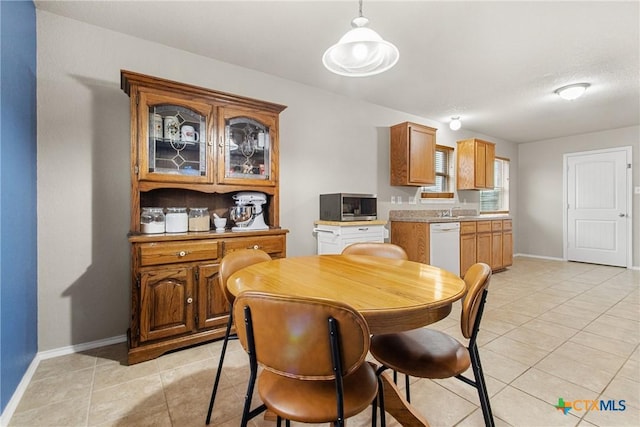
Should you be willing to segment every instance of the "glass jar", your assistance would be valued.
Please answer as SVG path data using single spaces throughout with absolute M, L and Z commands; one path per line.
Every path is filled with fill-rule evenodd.
M 210 231 L 210 220 L 208 208 L 203 207 L 201 208 L 190 208 L 189 213 L 188 227 L 189 231 Z
M 141 216 L 140 218 L 141 232 L 145 234 L 150 234 L 165 233 L 165 216 L 162 208 L 147 207 L 149 208 L 142 208 Z
M 166 207 L 166 213 L 165 218 L 166 224 L 165 228 L 167 233 L 173 233 L 188 232 L 188 216 L 186 207 Z

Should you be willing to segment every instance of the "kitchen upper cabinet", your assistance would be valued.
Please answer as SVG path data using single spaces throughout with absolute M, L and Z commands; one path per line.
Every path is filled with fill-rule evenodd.
M 495 150 L 495 144 L 493 143 L 474 138 L 472 139 L 462 140 L 457 142 L 457 172 L 456 177 L 458 190 L 466 190 L 489 189 L 494 187 L 494 172 Z
M 436 133 L 437 129 L 409 122 L 405 122 L 391 127 L 390 132 L 390 184 L 400 186 L 423 186 L 435 184 L 435 165 Z

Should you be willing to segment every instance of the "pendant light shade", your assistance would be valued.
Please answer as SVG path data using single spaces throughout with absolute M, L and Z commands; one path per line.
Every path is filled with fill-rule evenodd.
M 351 21 L 352 29 L 345 34 L 336 44 L 327 49 L 323 56 L 323 64 L 329 70 L 340 75 L 358 77 L 369 76 L 384 72 L 394 66 L 399 58 L 399 51 L 393 44 L 386 41 L 377 33 L 368 27 L 369 20 L 362 15 L 362 1 L 360 0 L 360 15 Z

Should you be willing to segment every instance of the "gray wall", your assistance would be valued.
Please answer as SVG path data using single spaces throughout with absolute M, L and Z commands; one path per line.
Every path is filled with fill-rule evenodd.
M 559 258 L 563 258 L 563 154 L 616 147 L 631 146 L 633 151 L 633 186 L 640 185 L 639 143 L 640 139 L 640 126 L 625 128 L 573 136 L 519 145 L 518 156 L 519 168 L 518 172 L 519 182 L 517 189 L 519 195 L 517 232 L 518 236 L 517 253 Z M 640 267 L 640 195 L 633 195 L 633 267 Z
M 379 193 L 381 200 L 390 200 L 390 195 L 415 195 L 415 190 L 389 186 L 389 126 L 404 121 L 414 121 L 438 128 L 438 143 L 453 146 L 456 140 L 478 135 L 462 130 L 454 134 L 444 124 L 340 96 L 299 84 L 61 17 L 37 10 L 38 38 L 38 243 L 39 279 L 38 287 L 39 350 L 44 351 L 123 335 L 127 331 L 129 314 L 129 245 L 126 237 L 129 221 L 129 99 L 120 88 L 120 70 L 124 69 L 287 105 L 280 119 L 281 225 L 290 230 L 287 241 L 289 256 L 314 254 L 317 248 L 312 223 L 318 219 L 318 194 L 334 192 Z M 516 160 L 516 145 L 498 140 L 497 154 Z
M 290 230 L 287 241 L 289 256 L 314 254 L 317 246 L 311 227 L 318 216 L 318 194 L 341 191 L 375 193 L 379 196 L 382 219 L 393 206 L 389 202 L 391 195 L 415 196 L 415 189 L 389 186 L 388 126 L 408 120 L 438 128 L 438 144 L 455 146 L 455 140 L 476 136 L 497 142 L 496 154 L 511 159 L 511 212 L 514 218 L 516 252 L 551 257 L 562 257 L 561 167 L 562 153 L 623 145 L 634 145 L 635 182 L 637 186 L 638 127 L 520 146 L 465 130 L 451 132 L 445 124 L 343 97 L 292 82 L 43 12 L 37 10 L 38 42 L 38 320 L 39 351 L 43 351 L 124 335 L 129 323 L 129 247 L 127 237 L 129 218 L 129 99 L 119 86 L 120 68 L 287 105 L 281 116 L 281 224 Z M 477 192 L 462 192 L 454 203 L 477 203 Z M 639 265 L 637 236 L 634 245 L 634 265 Z M 450 206 L 452 202 L 420 206 Z M 633 206 L 638 217 L 637 195 Z

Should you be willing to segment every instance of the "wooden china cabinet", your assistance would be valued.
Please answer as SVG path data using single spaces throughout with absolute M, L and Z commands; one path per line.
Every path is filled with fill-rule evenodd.
M 285 106 L 175 82 L 122 70 L 121 87 L 130 97 L 131 120 L 131 213 L 129 240 L 131 244 L 131 315 L 128 333 L 128 360 L 130 364 L 152 359 L 166 352 L 222 337 L 228 317 L 228 307 L 218 285 L 219 261 L 226 253 L 245 248 L 262 249 L 275 258 L 286 256 L 286 230 L 280 227 L 279 210 L 279 174 L 278 136 L 279 114 Z M 210 215 L 229 218 L 224 233 L 211 230 L 170 233 L 160 232 L 150 233 L 140 225 L 142 208 L 163 208 L 169 207 L 207 208 Z M 234 194 L 247 191 L 263 193 L 267 198 L 263 208 L 267 229 L 230 232 L 229 209 L 235 205 Z

